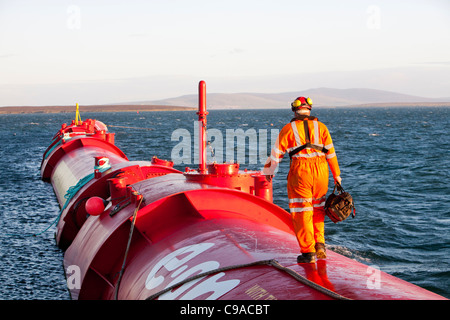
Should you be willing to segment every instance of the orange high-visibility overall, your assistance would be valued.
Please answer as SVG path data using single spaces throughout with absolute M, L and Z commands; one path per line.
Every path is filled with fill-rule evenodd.
M 278 136 L 277 140 L 265 165 L 263 173 L 267 175 L 274 175 L 283 156 L 296 148 L 304 145 L 308 142 L 305 136 L 304 122 L 306 120 L 310 135 L 309 139 L 310 145 L 292 156 L 287 182 L 287 190 L 289 201 L 289 206 L 297 239 L 302 253 L 315 252 L 315 243 L 325 243 L 324 234 L 324 223 L 325 213 L 324 208 L 328 186 L 328 164 L 330 168 L 334 178 L 340 176 L 340 171 L 331 136 L 326 126 L 313 117 L 299 117 L 283 127 Z

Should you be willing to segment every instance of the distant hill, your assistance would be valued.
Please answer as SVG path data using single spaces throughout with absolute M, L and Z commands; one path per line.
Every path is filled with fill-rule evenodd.
M 450 106 L 450 98 L 435 99 L 410 95 L 387 91 L 362 88 L 344 89 L 322 88 L 316 88 L 307 90 L 295 92 L 273 93 L 207 93 L 207 106 L 209 110 L 218 109 L 267 109 L 288 108 L 293 100 L 299 96 L 311 97 L 315 107 L 388 106 Z M 141 101 L 102 105 L 80 105 L 81 111 L 86 112 L 158 111 L 193 110 L 198 109 L 198 98 L 195 94 L 154 101 Z M 11 113 L 53 113 L 74 112 L 74 106 L 41 106 L 27 107 L 0 107 L 0 114 Z
M 434 99 L 423 97 L 409 95 L 387 91 L 362 88 L 344 89 L 322 88 L 316 88 L 307 90 L 295 92 L 275 93 L 207 93 L 207 105 L 209 109 L 227 109 L 231 108 L 235 109 L 258 108 L 286 108 L 298 96 L 302 96 L 311 97 L 315 107 L 326 107 L 353 106 L 387 104 L 416 105 L 421 103 L 425 105 L 434 105 L 439 104 L 450 105 L 450 98 Z M 184 95 L 178 97 L 154 101 L 149 101 L 133 102 L 128 104 L 182 105 L 189 107 L 198 107 L 198 99 L 197 95 Z

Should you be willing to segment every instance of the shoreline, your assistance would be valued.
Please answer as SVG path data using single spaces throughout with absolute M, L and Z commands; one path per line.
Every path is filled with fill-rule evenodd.
M 199 109 L 192 107 L 159 105 L 125 105 L 94 105 L 80 106 L 80 112 L 138 112 L 167 111 L 195 111 Z M 75 108 L 74 104 L 69 106 L 10 106 L 0 107 L 0 114 L 33 114 L 42 113 L 46 114 L 59 113 L 71 113 L 75 112 Z M 354 108 L 399 107 L 450 107 L 450 102 L 406 102 L 402 103 L 396 102 L 390 103 L 374 103 L 351 105 L 344 106 L 340 105 L 334 106 L 316 105 L 316 108 Z M 231 108 L 225 108 L 216 107 L 209 110 L 226 110 Z M 241 110 L 250 110 L 256 108 L 234 108 Z M 283 109 L 278 107 L 272 108 L 259 108 L 262 109 Z
M 80 104 L 80 112 L 141 112 L 148 111 L 188 111 L 197 110 L 197 108 L 176 106 L 154 105 L 93 105 L 81 106 Z M 45 113 L 49 114 L 54 113 L 73 113 L 76 109 L 75 105 L 71 105 L 69 106 L 20 106 L 8 107 L 10 106 L 0 107 L 0 114 L 22 114 Z

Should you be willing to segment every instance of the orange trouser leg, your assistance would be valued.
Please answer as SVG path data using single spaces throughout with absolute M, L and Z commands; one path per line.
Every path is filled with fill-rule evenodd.
M 291 163 L 291 167 L 288 178 L 288 191 L 289 205 L 297 239 L 302 253 L 315 252 L 315 243 L 320 242 L 325 244 L 324 233 L 324 221 L 325 213 L 323 208 L 328 187 L 328 166 L 325 159 L 318 158 L 295 160 Z
M 319 207 L 314 207 L 313 221 L 314 233 L 314 237 L 315 243 L 325 243 L 324 232 L 324 224 L 325 212 L 323 206 Z
M 312 211 L 298 212 L 293 211 L 291 214 L 293 220 L 294 228 L 301 252 L 304 253 L 315 252 L 315 247 L 314 232 L 312 220 L 313 213 Z

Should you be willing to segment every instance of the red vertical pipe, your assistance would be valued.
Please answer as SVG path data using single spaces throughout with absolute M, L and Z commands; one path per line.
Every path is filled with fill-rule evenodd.
M 199 82 L 199 108 L 198 112 L 199 130 L 199 173 L 206 173 L 206 132 L 207 116 L 208 112 L 206 110 L 206 84 L 203 80 Z

